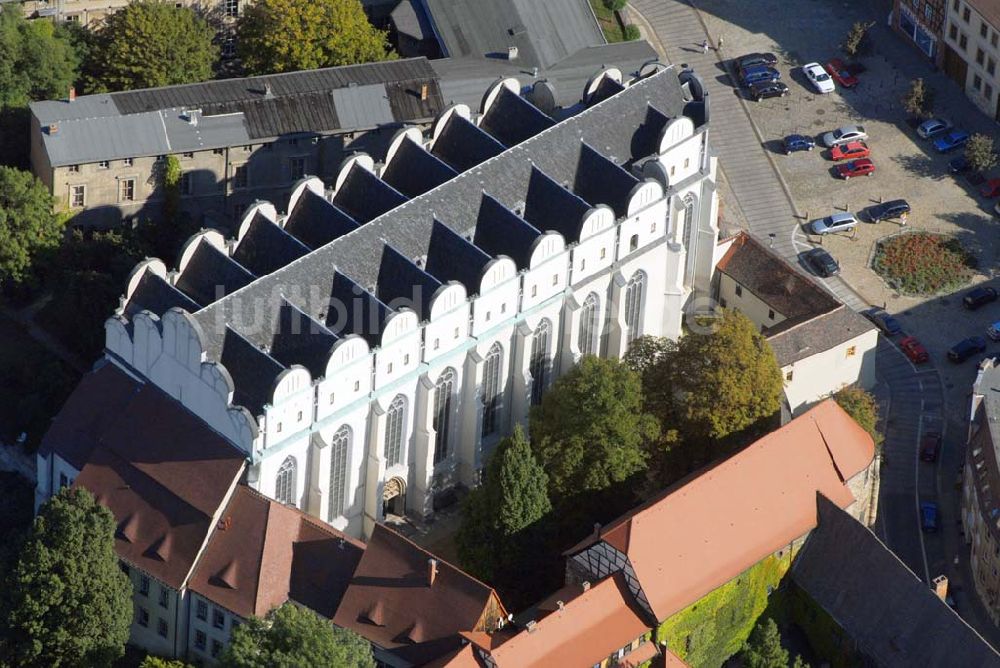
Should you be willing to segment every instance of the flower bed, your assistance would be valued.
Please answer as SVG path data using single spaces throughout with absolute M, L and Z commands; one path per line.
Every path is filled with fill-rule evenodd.
M 915 295 L 926 295 L 952 291 L 971 281 L 976 264 L 975 259 L 956 239 L 941 235 L 919 232 L 898 235 L 882 240 L 877 245 L 871 267 L 893 288 L 904 294 Z

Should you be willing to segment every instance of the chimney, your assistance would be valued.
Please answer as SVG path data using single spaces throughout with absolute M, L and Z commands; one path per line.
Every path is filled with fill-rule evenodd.
M 47 133 L 49 136 L 58 134 L 59 126 L 57 123 L 50 123 L 47 128 Z
M 581 583 L 582 591 L 584 591 L 585 592 L 590 590 L 591 584 L 589 581 L 584 581 Z
M 508 60 L 514 61 L 518 58 L 518 46 L 509 46 L 507 54 Z
M 438 567 L 438 563 L 436 559 L 430 558 L 428 561 L 428 569 L 427 573 L 428 579 L 428 586 L 433 586 L 434 582 L 436 578 Z
M 220 520 L 218 524 L 218 529 L 221 531 L 226 531 L 231 527 L 232 523 L 232 516 L 227 516 Z
M 265 82 L 264 86 L 265 98 L 269 99 L 274 97 L 273 91 L 270 83 Z
M 428 98 L 429 92 L 429 85 L 426 83 L 422 83 L 420 90 L 420 100 L 425 102 Z
M 537 624 L 536 621 L 532 620 L 533 621 L 528 621 L 525 626 L 525 629 L 529 632 L 527 633 L 532 633 L 536 631 Z
M 564 609 L 564 602 L 560 600 L 556 602 L 557 607 L 560 611 Z
M 942 601 L 945 601 L 948 594 L 948 578 L 944 575 L 940 575 L 932 580 L 933 587 L 936 594 Z
M 71 103 L 75 101 L 76 97 L 76 91 L 74 86 L 69 87 L 68 99 L 70 103 Z

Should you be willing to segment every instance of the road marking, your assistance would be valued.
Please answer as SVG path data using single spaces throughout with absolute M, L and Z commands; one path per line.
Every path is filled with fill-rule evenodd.
M 920 401 L 920 416 L 917 427 L 916 451 L 914 474 L 914 495 L 917 525 L 917 533 L 919 538 L 921 554 L 925 576 L 925 582 L 929 587 L 930 581 L 929 568 L 926 553 L 926 549 L 923 534 L 922 518 L 920 505 L 919 482 L 919 446 L 923 428 L 923 422 L 924 400 Z M 939 506 L 938 513 L 938 520 L 940 529 L 940 508 Z

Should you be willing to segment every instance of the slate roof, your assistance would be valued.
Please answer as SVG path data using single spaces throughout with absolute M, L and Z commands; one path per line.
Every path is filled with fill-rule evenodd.
M 404 139 L 381 175 L 382 179 L 400 193 L 409 198 L 416 197 L 451 179 L 457 172 L 440 159 L 430 153 L 411 139 Z
M 579 241 L 584 217 L 591 209 L 590 205 L 580 197 L 557 183 L 541 171 L 533 168 L 530 175 L 523 217 L 536 228 L 543 231 L 555 230 L 565 238 L 567 244 Z
M 336 192 L 332 200 L 335 205 L 360 224 L 366 223 L 407 201 L 405 196 L 369 171 L 355 163 L 349 171 L 345 181 Z
M 306 367 L 314 378 L 323 377 L 333 348 L 339 339 L 322 323 L 310 317 L 285 299 L 282 300 L 274 330 L 268 349 L 270 356 L 285 367 L 300 364 Z
M 147 270 L 140 279 L 124 307 L 123 312 L 126 317 L 130 318 L 140 311 L 145 310 L 161 315 L 173 307 L 180 307 L 192 313 L 199 308 L 198 304 L 163 278 Z
M 295 206 L 288 214 L 284 222 L 284 229 L 311 249 L 317 248 L 358 228 L 360 224 L 338 208 L 331 205 L 321 196 L 306 188 Z
M 426 40 L 435 38 L 429 19 L 419 1 L 420 0 L 401 0 L 390 13 L 391 21 L 397 32 L 410 37 L 418 41 Z
M 409 308 L 415 311 L 421 321 L 429 319 L 431 302 L 443 284 L 433 276 L 419 268 L 414 262 L 388 245 L 383 253 L 375 293 L 379 300 L 395 310 Z
M 527 269 L 531 256 L 542 233 L 486 192 L 482 197 L 473 242 L 487 253 L 496 256 L 506 256 L 512 258 L 519 269 Z
M 520 96 L 503 87 L 493 103 L 480 120 L 479 127 L 487 132 L 503 144 L 509 147 L 514 146 L 536 135 L 554 125 L 554 121 L 544 113 Z
M 432 144 L 430 152 L 460 173 L 502 153 L 506 147 L 469 120 L 457 114 L 452 114 L 439 135 Z
M 276 379 L 285 367 L 227 325 L 225 329 L 219 360 L 228 371 L 234 383 L 234 403 L 245 407 L 255 416 L 261 415 L 263 406 L 270 403 Z
M 232 254 L 233 259 L 254 274 L 261 275 L 273 272 L 307 253 L 309 248 L 269 219 L 258 212 L 253 217 L 247 231 Z
M 875 326 L 868 320 L 845 305 L 841 305 L 836 309 L 794 326 L 767 329 L 764 333 L 775 354 L 779 366 L 785 366 L 842 344 L 873 330 Z
M 878 666 L 906 668 L 918 665 L 983 667 L 1000 665 L 1000 654 L 947 605 L 868 529 L 823 496 L 818 494 L 818 523 L 793 562 L 790 574 L 793 581 L 833 618 L 866 657 Z
M 248 285 L 255 277 L 223 252 L 208 242 L 200 240 L 184 269 L 179 273 L 175 286 L 194 301 L 204 306 L 216 300 L 220 294 L 228 294 Z
M 542 3 L 535 0 L 424 0 L 446 56 L 473 56 L 481 58 L 495 58 L 501 55 L 506 59 L 508 47 L 516 46 L 519 52 L 516 62 L 523 67 L 548 67 L 583 48 L 606 43 L 586 0 L 548 0 Z
M 629 196 L 639 180 L 612 160 L 603 155 L 586 143 L 581 144 L 573 189 L 582 199 L 594 206 L 604 203 L 610 206 L 618 217 L 625 217 Z
M 425 265 L 425 270 L 443 283 L 456 279 L 465 286 L 469 296 L 478 294 L 482 279 L 489 264 L 493 261 L 493 257 L 445 225 L 435 221 L 431 230 L 429 251 Z

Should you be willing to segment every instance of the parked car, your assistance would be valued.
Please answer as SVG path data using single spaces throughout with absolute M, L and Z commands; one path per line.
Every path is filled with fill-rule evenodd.
M 758 102 L 764 99 L 787 96 L 790 92 L 787 85 L 779 81 L 767 81 L 750 85 L 749 90 L 750 97 Z
M 910 212 L 911 208 L 907 201 L 902 199 L 888 201 L 868 208 L 866 212 L 866 216 L 870 222 L 874 223 L 899 217 Z
M 846 65 L 838 57 L 828 62 L 825 69 L 834 80 L 844 88 L 853 88 L 859 83 L 857 78 L 851 73 Z
M 932 138 L 951 129 L 952 125 L 948 120 L 941 118 L 932 118 L 921 123 L 917 128 L 917 133 L 921 138 L 926 139 Z
M 735 65 L 737 70 L 743 70 L 754 66 L 758 66 L 762 65 L 772 67 L 777 64 L 777 57 L 772 53 L 750 53 L 735 59 Z
M 831 152 L 831 159 L 834 161 L 849 160 L 868 157 L 870 154 L 870 148 L 862 141 L 854 141 L 834 147 Z
M 852 213 L 845 212 L 833 214 L 824 218 L 811 221 L 809 227 L 812 233 L 820 235 L 854 230 L 858 223 L 856 216 Z
M 825 277 L 833 276 L 839 274 L 840 270 L 839 265 L 832 255 L 824 249 L 820 248 L 814 248 L 804 253 L 803 258 L 812 270 L 820 276 Z
M 939 456 L 942 440 L 942 435 L 937 432 L 925 432 L 922 437 L 920 447 L 919 456 L 922 461 L 935 462 Z
M 938 528 L 938 507 L 936 503 L 927 501 L 920 504 L 921 516 L 921 527 L 924 532 L 936 532 Z
M 947 351 L 947 355 L 950 360 L 955 363 L 960 363 L 965 361 L 974 355 L 985 351 L 987 345 L 985 340 L 981 337 L 977 336 L 973 336 L 960 341 Z
M 837 167 L 837 171 L 840 177 L 847 181 L 850 177 L 864 176 L 872 176 L 875 171 L 875 166 L 871 159 L 865 158 L 855 160 L 842 164 Z
M 823 137 L 823 142 L 826 147 L 831 148 L 838 145 L 858 140 L 867 140 L 868 136 L 863 126 L 856 125 L 845 126 L 824 134 Z
M 903 332 L 903 328 L 899 321 L 882 309 L 878 308 L 870 308 L 861 313 L 873 323 L 885 334 L 891 337 Z
M 980 191 L 981 195 L 988 198 L 992 198 L 1000 196 L 1000 177 L 988 180 Z
M 997 290 L 988 286 L 981 286 L 971 290 L 963 296 L 963 305 L 970 310 L 976 310 L 982 306 L 997 300 L 998 296 Z
M 919 340 L 912 336 L 908 336 L 899 341 L 899 346 L 908 359 L 915 364 L 921 364 L 929 361 L 929 353 Z
M 816 62 L 806 64 L 802 68 L 803 72 L 815 90 L 821 94 L 826 94 L 834 92 L 835 87 L 834 81 L 824 68 Z
M 1000 341 L 1000 320 L 991 324 L 987 329 L 986 333 L 989 338 L 995 341 Z
M 967 172 L 970 168 L 967 158 L 963 155 L 953 159 L 948 163 L 950 171 L 954 174 L 959 174 Z
M 741 83 L 745 88 L 760 83 L 777 81 L 781 78 L 780 74 L 776 69 L 769 67 L 761 66 L 759 67 L 752 67 L 741 71 L 740 76 Z
M 961 147 L 965 145 L 969 138 L 969 133 L 963 130 L 952 130 L 936 139 L 933 144 L 935 149 L 941 153 L 945 153 Z
M 786 154 L 801 151 L 812 151 L 817 143 L 813 139 L 807 136 L 799 134 L 792 134 L 785 137 L 783 142 L 784 149 Z

